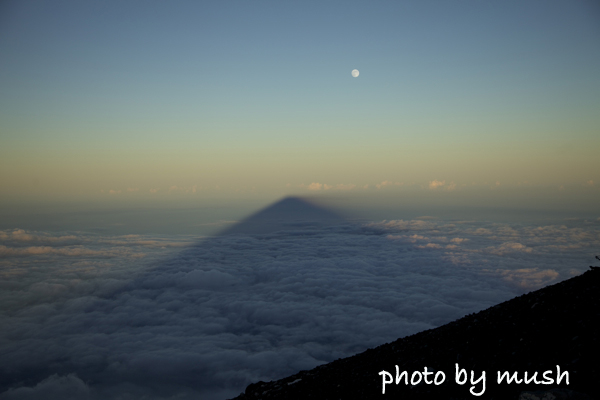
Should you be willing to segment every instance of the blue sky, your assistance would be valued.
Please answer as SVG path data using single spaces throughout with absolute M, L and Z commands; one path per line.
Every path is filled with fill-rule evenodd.
M 555 187 L 597 185 L 600 114 L 600 10 L 592 1 L 414 2 L 87 2 L 63 1 L 51 2 L 4 2 L 0 40 L 0 71 L 1 190 L 12 201 L 27 199 L 102 199 L 102 194 L 137 189 L 147 197 L 176 187 L 203 188 L 203 195 L 260 192 L 265 199 L 305 191 L 309 184 L 371 186 L 386 181 L 420 185 L 427 189 L 434 180 L 460 185 L 518 185 L 524 182 Z M 362 72 L 357 79 L 349 74 L 354 67 Z

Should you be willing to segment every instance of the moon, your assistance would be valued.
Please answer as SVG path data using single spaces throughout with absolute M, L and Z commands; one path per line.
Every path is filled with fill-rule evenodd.
M 358 77 L 359 75 L 359 71 L 357 69 L 353 69 L 351 73 L 354 78 Z

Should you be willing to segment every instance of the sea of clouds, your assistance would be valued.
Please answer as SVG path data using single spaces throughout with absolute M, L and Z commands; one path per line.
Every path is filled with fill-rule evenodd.
M 573 220 L 557 225 L 487 223 L 479 221 L 453 221 L 424 218 L 369 222 L 349 222 L 262 234 L 242 234 L 211 237 L 140 235 L 113 236 L 78 232 L 37 232 L 14 229 L 0 232 L 0 399 L 224 399 L 238 394 L 251 382 L 277 379 L 426 329 L 430 329 L 511 298 L 584 272 L 600 247 L 600 221 Z

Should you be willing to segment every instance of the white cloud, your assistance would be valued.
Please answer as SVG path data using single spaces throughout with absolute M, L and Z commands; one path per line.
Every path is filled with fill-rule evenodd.
M 420 249 L 439 249 L 443 247 L 439 244 L 435 243 L 428 243 L 424 245 L 417 245 L 416 247 Z
M 459 238 L 457 237 L 450 240 L 450 241 L 454 243 L 460 244 L 461 243 L 470 240 L 466 238 Z
M 340 190 L 344 191 L 349 190 L 356 188 L 356 185 L 352 184 L 338 184 L 334 185 L 318 183 L 319 182 L 314 182 L 309 185 L 301 184 L 300 187 L 306 188 L 311 191 L 329 190 L 331 189 L 336 190 Z
M 332 185 L 317 183 L 318 182 L 314 182 L 309 185 L 308 186 L 308 190 L 315 191 L 324 190 L 328 190 L 332 188 L 333 187 Z
M 502 244 L 499 246 L 494 246 L 488 247 L 483 250 L 493 254 L 499 255 L 503 255 L 514 252 L 521 252 L 532 253 L 533 249 L 524 245 L 520 243 L 512 242 L 507 242 Z
M 435 326 L 578 273 L 574 266 L 588 269 L 590 254 L 600 246 L 599 225 L 572 220 L 566 225 L 499 224 L 476 221 L 417 220 L 395 220 L 304 229 L 297 226 L 274 234 L 209 237 L 190 246 L 191 237 L 148 235 L 108 236 L 14 230 L 0 231 L 1 278 L 0 304 L 10 312 L 0 313 L 0 369 L 0 399 L 47 398 L 56 392 L 56 398 L 72 398 L 222 399 L 236 396 L 252 381 L 276 379 Z
M 432 222 L 420 220 L 407 220 L 409 221 L 401 220 L 389 220 L 391 221 L 383 220 L 385 221 L 369 223 L 367 225 L 368 227 L 388 229 L 409 230 L 416 230 L 431 229 L 435 226 Z
M 174 242 L 159 240 L 121 240 L 110 239 L 102 241 L 104 243 L 117 246 L 131 246 L 135 245 L 147 247 L 162 248 L 169 248 L 176 247 L 180 248 L 189 246 L 191 243 L 183 242 Z M 215 226 L 221 226 L 216 224 L 211 224 Z
M 385 180 L 387 181 L 383 181 L 380 183 L 375 185 L 377 189 L 380 189 L 391 186 L 400 186 L 403 184 L 400 182 L 395 182 L 389 181 Z
M 418 241 L 430 240 L 426 237 L 421 235 L 416 234 L 412 235 L 393 235 L 392 234 L 385 236 L 389 239 L 394 240 L 403 240 L 406 242 L 415 243 Z
M 435 179 L 429 183 L 429 188 L 432 189 L 436 189 L 445 185 L 445 179 L 444 181 L 440 181 Z
M 52 243 L 56 244 L 59 243 L 72 244 L 84 241 L 83 237 L 72 235 L 61 235 L 57 236 L 53 235 L 32 233 L 21 229 L 17 229 L 13 230 L 8 230 L 0 231 L 0 240 L 6 241 L 23 242 Z
M 544 270 L 540 270 L 537 268 L 526 268 L 528 269 L 506 270 L 497 270 L 505 280 L 525 289 L 533 287 L 538 287 L 551 282 L 556 279 L 559 275 L 557 271 L 549 269 Z

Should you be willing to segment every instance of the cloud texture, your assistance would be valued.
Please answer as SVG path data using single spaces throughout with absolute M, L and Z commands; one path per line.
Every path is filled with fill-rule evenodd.
M 239 394 L 251 381 L 276 379 L 429 328 L 434 327 L 526 292 L 585 271 L 600 243 L 599 221 L 543 226 L 494 224 L 478 222 L 428 220 L 399 220 L 294 229 L 265 234 L 231 235 L 202 239 L 179 236 L 131 236 L 109 237 L 69 232 L 56 234 L 15 230 L 0 232 L 1 300 L 0 330 L 1 376 L 0 399 L 42 399 L 53 393 L 62 398 L 95 399 L 156 399 L 187 398 L 220 399 Z

